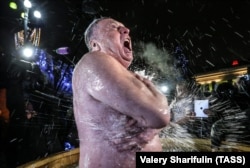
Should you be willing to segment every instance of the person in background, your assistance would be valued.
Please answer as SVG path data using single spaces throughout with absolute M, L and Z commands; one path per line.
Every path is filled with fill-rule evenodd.
M 73 90 L 73 107 L 80 143 L 80 156 L 79 167 L 104 168 L 115 168 L 122 167 L 126 168 L 135 167 L 136 161 L 136 152 L 143 151 L 162 151 L 161 143 L 158 135 L 159 131 L 169 123 L 170 117 L 168 102 L 166 96 L 159 92 L 151 81 L 143 77 L 128 70 L 133 59 L 132 42 L 130 35 L 130 30 L 120 22 L 111 18 L 102 17 L 93 21 L 88 27 L 85 32 L 85 41 L 89 50 L 76 65 L 73 74 L 72 82 Z
M 249 128 L 250 122 L 250 110 L 249 99 L 246 94 L 242 94 L 240 89 L 242 88 L 242 82 L 236 80 L 236 86 L 229 80 L 229 81 L 219 84 L 216 90 L 216 94 L 213 95 L 210 100 L 210 109 L 204 109 L 204 113 L 208 115 L 211 121 L 211 130 L 210 134 L 211 144 L 211 152 L 223 151 L 223 142 L 235 142 L 240 143 L 249 144 L 250 134 Z M 232 148 L 231 150 L 236 150 Z
M 25 107 L 25 115 L 26 113 L 24 120 L 22 124 L 23 129 L 22 132 L 23 138 L 21 142 L 18 144 L 20 145 L 19 149 L 17 153 L 19 160 L 19 164 L 23 164 L 28 162 L 34 160 L 39 157 L 38 152 L 39 154 L 38 149 L 40 149 L 41 144 L 39 144 L 39 142 L 41 138 L 40 133 L 41 135 L 41 126 L 38 119 L 38 114 L 35 110 L 32 103 L 30 101 L 26 101 L 24 105 Z
M 26 109 L 25 107 L 26 117 L 26 119 L 29 120 L 36 116 L 37 114 L 37 112 L 33 109 L 33 105 L 29 102 L 27 101 L 25 105 Z

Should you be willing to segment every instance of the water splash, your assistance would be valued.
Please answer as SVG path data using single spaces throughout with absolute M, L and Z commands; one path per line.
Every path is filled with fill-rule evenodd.
M 170 123 L 170 125 L 164 128 L 160 133 L 160 135 L 159 135 L 162 141 L 163 145 L 163 152 L 182 152 L 186 151 L 187 152 L 191 152 L 198 151 L 198 150 L 195 145 L 196 145 L 193 139 L 193 137 L 186 129 L 179 125 L 174 123 Z
M 144 69 L 145 70 L 141 70 L 135 71 L 135 73 L 147 79 L 151 80 L 151 81 L 155 79 L 155 73 L 151 74 L 146 74 L 146 70 Z

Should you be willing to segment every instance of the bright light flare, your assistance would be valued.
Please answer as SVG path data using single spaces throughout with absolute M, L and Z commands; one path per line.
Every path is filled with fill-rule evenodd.
M 35 17 L 40 19 L 41 17 L 41 13 L 37 10 L 35 10 L 33 14 L 34 14 Z
M 28 0 L 24 0 L 24 6 L 27 8 L 31 8 L 32 6 L 31 2 Z
M 160 88 L 163 93 L 167 93 L 169 89 L 168 86 L 164 85 L 160 87 Z
M 25 47 L 24 49 L 23 47 L 22 54 L 23 56 L 27 58 L 29 58 L 33 56 L 34 51 L 32 47 Z

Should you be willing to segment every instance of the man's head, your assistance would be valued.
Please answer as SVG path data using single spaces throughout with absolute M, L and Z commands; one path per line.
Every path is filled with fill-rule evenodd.
M 105 19 L 109 19 L 106 17 L 101 17 L 103 18 L 98 18 L 93 20 L 89 25 L 85 31 L 84 35 L 85 39 L 85 43 L 89 51 L 92 51 L 93 49 L 91 45 L 91 41 L 94 37 L 96 34 L 97 33 L 93 33 L 96 31 L 97 25 L 99 22 Z
M 121 23 L 111 18 L 105 18 L 107 17 L 103 18 L 95 19 L 88 27 L 85 32 L 85 42 L 90 52 L 94 51 L 98 51 L 103 52 L 117 59 L 121 64 L 127 68 L 131 63 L 133 59 L 132 46 L 131 39 L 129 35 L 129 29 L 127 28 Z
M 37 115 L 36 111 L 34 111 L 33 106 L 30 102 L 26 102 L 25 107 L 26 117 L 27 119 L 31 119 L 33 117 Z

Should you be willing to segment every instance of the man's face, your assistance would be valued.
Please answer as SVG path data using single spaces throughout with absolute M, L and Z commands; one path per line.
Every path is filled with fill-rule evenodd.
M 118 60 L 124 67 L 128 68 L 131 63 L 133 59 L 132 45 L 130 36 L 129 35 L 129 29 L 127 28 L 121 23 L 112 19 L 104 19 L 98 23 L 98 39 L 101 44 L 101 51 L 106 53 L 112 56 Z

